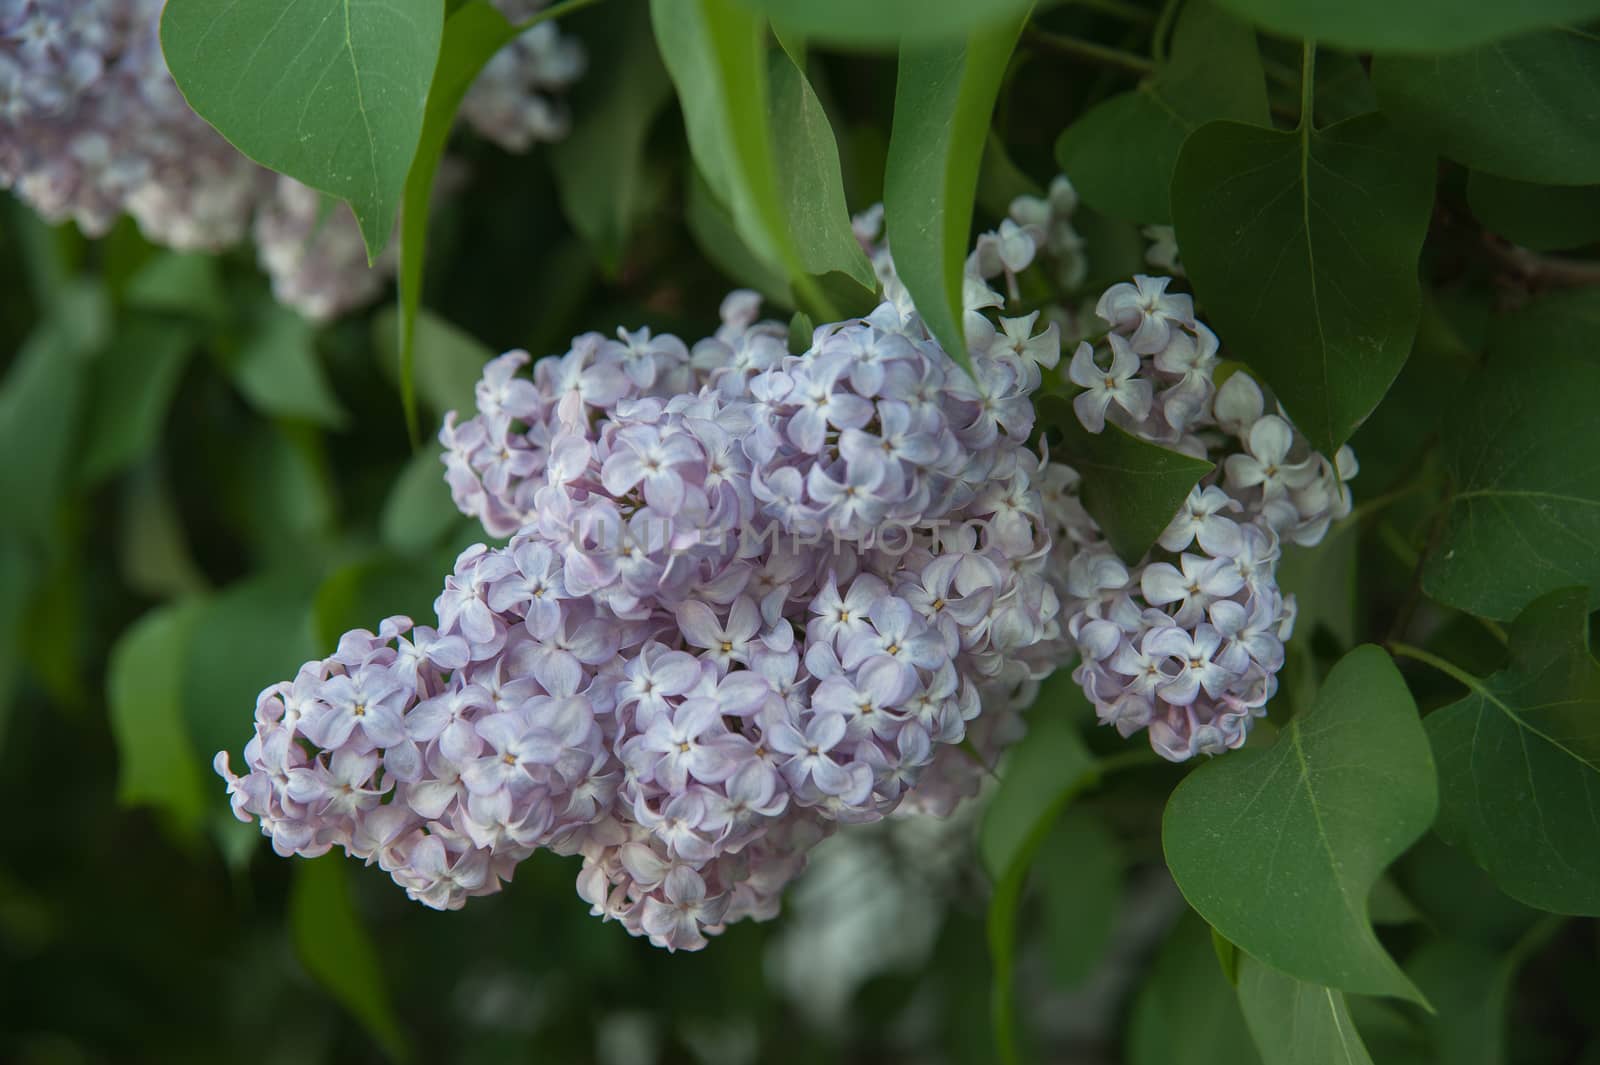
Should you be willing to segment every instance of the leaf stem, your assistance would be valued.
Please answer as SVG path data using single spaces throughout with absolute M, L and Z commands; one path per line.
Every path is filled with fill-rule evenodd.
M 1306 39 L 1303 44 L 1301 83 L 1301 112 L 1299 122 L 1299 128 L 1304 136 L 1308 137 L 1314 130 L 1315 61 L 1316 43 L 1313 39 Z
M 545 21 L 555 19 L 600 2 L 600 0 L 563 0 L 537 13 L 521 23 L 516 24 L 516 29 L 521 33 Z
M 1154 28 L 1152 38 L 1152 54 L 1157 65 L 1165 63 L 1167 58 L 1167 43 L 1182 0 L 1166 0 Z
M 1072 36 L 1048 31 L 1030 26 L 1027 32 L 1028 39 L 1041 46 L 1058 52 L 1146 76 L 1154 72 L 1156 64 L 1143 56 Z
M 1397 641 L 1390 641 L 1387 645 L 1392 655 L 1410 658 L 1430 666 L 1436 670 L 1447 675 L 1472 691 L 1482 693 L 1485 689 L 1483 683 L 1477 678 L 1444 659 L 1420 648 Z

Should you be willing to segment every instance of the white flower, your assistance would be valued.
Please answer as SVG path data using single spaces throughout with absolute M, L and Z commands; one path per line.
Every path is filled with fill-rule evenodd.
M 1103 430 L 1108 407 L 1114 402 L 1136 422 L 1143 422 L 1149 415 L 1153 399 L 1151 382 L 1137 378 L 1142 362 L 1120 335 L 1112 334 L 1109 339 L 1112 355 L 1110 367 L 1103 369 L 1097 364 L 1093 347 L 1087 342 L 1081 342 L 1071 361 L 1068 372 L 1069 379 L 1086 390 L 1074 398 L 1073 404 L 1080 421 L 1089 432 L 1098 433 Z

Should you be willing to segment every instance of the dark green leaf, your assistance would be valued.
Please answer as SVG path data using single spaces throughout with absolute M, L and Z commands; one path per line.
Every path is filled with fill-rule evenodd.
M 1105 954 L 1115 930 L 1123 886 L 1123 858 L 1115 835 L 1101 818 L 1082 811 L 1067 810 L 1051 828 L 1034 859 L 1033 879 L 1040 899 L 1043 941 L 1054 978 L 1063 988 L 1082 984 L 1095 970 Z
M 1032 0 L 875 0 L 865 3 L 854 0 L 744 0 L 790 30 L 826 41 L 890 45 L 905 39 L 921 41 L 936 38 L 955 38 L 1023 16 L 1032 5 Z
M 1419 313 L 1417 259 L 1430 216 L 1434 179 L 1434 162 L 1376 115 L 1349 120 L 1320 131 L 1279 132 L 1228 122 L 1212 123 L 1195 132 L 1184 145 L 1173 184 L 1173 214 L 1185 266 L 1208 317 L 1232 355 L 1258 371 L 1317 449 L 1331 456 L 1376 406 L 1406 361 Z
M 393 1061 L 404 1062 L 411 1058 L 411 1050 L 386 989 L 382 961 L 352 902 L 344 858 L 334 854 L 310 861 L 298 861 L 288 901 L 288 921 L 299 958 L 309 973 L 358 1019 Z
M 1247 1031 L 1236 994 L 1219 967 L 1207 924 L 1191 911 L 1186 910 L 1158 955 L 1134 1002 L 1128 1037 L 1128 1065 L 1259 1065 L 1259 1059 Z
M 4 749 L 12 702 L 21 679 L 26 658 L 22 634 L 27 618 L 27 608 L 36 578 L 28 549 L 20 537 L 0 534 L 0 750 Z
M 792 308 L 795 302 L 783 273 L 760 258 L 747 246 L 737 232 L 725 206 L 719 202 L 697 168 L 690 168 L 686 219 L 692 235 L 700 250 L 731 280 L 739 285 L 757 290 L 770 302 L 782 308 Z
M 422 128 L 424 108 L 441 42 L 444 6 L 436 0 L 340 0 L 336 3 L 284 4 L 278 0 L 243 0 L 219 5 L 213 0 L 168 0 L 162 17 L 161 40 L 168 66 L 190 105 L 244 153 L 264 165 L 350 203 L 373 258 L 388 240 Z
M 1592 459 L 1600 440 L 1600 423 L 1594 418 L 1594 397 L 1600 394 L 1600 360 L 1594 357 L 1592 323 L 1600 320 L 1600 294 L 1589 290 L 1554 294 L 1494 323 L 1485 367 L 1465 381 L 1445 427 L 1442 451 L 1455 488 L 1443 537 L 1424 569 L 1424 589 L 1435 599 L 1468 612 L 1504 620 L 1513 617 L 1537 597 L 1556 589 L 1583 583 L 1591 589 L 1591 605 L 1600 605 L 1600 463 Z
M 1437 52 L 1459 49 L 1517 32 L 1600 15 L 1598 0 L 1520 0 L 1516 4 L 1497 0 L 1408 0 L 1399 4 L 1383 0 L 1220 0 L 1226 6 L 1264 28 L 1282 35 L 1314 39 L 1354 51 Z
M 788 339 L 790 350 L 794 352 L 804 352 L 809 350 L 812 344 L 815 327 L 810 316 L 802 312 L 797 312 L 792 316 L 789 326 L 789 335 Z
M 1557 186 L 1532 184 L 1474 171 L 1469 178 L 1467 189 L 1468 200 L 1474 215 L 1489 230 L 1520 246 L 1538 251 L 1549 251 L 1576 248 L 1600 240 L 1600 185 L 1582 186 Z
M 1285 595 L 1293 594 L 1297 601 L 1296 634 L 1305 640 L 1321 626 L 1336 640 L 1342 652 L 1356 643 L 1356 574 L 1359 527 L 1351 523 L 1334 526 L 1320 545 L 1310 548 L 1286 546 L 1276 572 L 1279 587 Z
M 1168 801 L 1161 832 L 1169 867 L 1189 903 L 1239 948 L 1285 971 L 1339 989 L 1417 998 L 1416 990 L 1379 943 L 1367 918 L 1368 897 L 1381 871 L 1431 825 L 1437 802 L 1431 755 L 1411 695 L 1386 653 L 1365 645 L 1345 656 L 1328 675 L 1312 708 L 1291 721 L 1271 748 L 1233 752 L 1197 769 L 1180 784 Z
M 1029 732 L 1008 757 L 1000 785 L 984 810 L 979 837 L 979 849 L 983 864 L 995 884 L 987 921 L 988 941 L 995 972 L 992 1002 L 992 1016 L 999 1057 L 1008 1065 L 1016 1061 L 1012 989 L 1017 913 L 1026 876 L 1035 856 L 1065 804 L 1095 778 L 1095 763 L 1079 736 L 1075 719 L 1088 719 L 1086 700 L 1068 670 L 1060 669 L 1046 682 L 1028 717 Z
M 773 127 L 782 133 L 777 139 L 777 180 L 790 231 L 803 268 L 813 275 L 823 275 L 836 270 L 847 275 L 869 292 L 877 290 L 876 274 L 852 231 L 844 191 L 836 141 L 826 113 L 805 76 L 786 52 L 779 50 L 769 56 Z
M 264 306 L 230 367 L 235 384 L 255 408 L 266 414 L 305 420 L 336 429 L 349 419 L 327 380 L 316 350 L 314 327 L 296 313 L 276 305 Z
M 1051 449 L 1054 457 L 1075 469 L 1082 478 L 1081 499 L 1119 555 L 1131 565 L 1141 559 L 1179 511 L 1193 487 L 1214 468 L 1212 463 L 1141 440 L 1109 423 L 1100 434 L 1089 433 L 1078 420 L 1070 405 L 1058 397 L 1045 397 L 1038 402 L 1040 422 L 1060 443 Z
M 1183 7 L 1173 38 L 1171 60 L 1133 90 L 1108 99 L 1083 114 L 1062 135 L 1056 146 L 1056 159 L 1085 202 L 1103 213 L 1139 223 L 1166 223 L 1171 220 L 1170 185 L 1184 139 L 1203 123 L 1222 118 L 1262 126 L 1269 125 L 1268 101 L 1253 29 L 1204 0 L 1195 0 Z
M 398 337 L 396 345 L 384 349 L 398 352 L 403 409 L 414 441 L 421 435 L 416 408 L 415 355 L 419 342 L 418 329 L 431 202 L 437 172 L 461 102 L 474 79 L 496 52 L 515 38 L 520 31 L 486 0 L 475 0 L 452 12 L 444 26 L 415 152 L 404 180 L 400 226 L 401 233 L 398 280 L 399 302 Z
M 1020 31 L 1021 18 L 1012 18 L 972 33 L 964 40 L 935 45 L 901 45 L 894 117 L 885 176 L 884 197 L 887 239 L 895 250 L 897 271 L 931 333 L 957 362 L 970 368 L 963 329 L 963 267 L 969 251 L 974 203 L 982 154 L 976 147 L 984 142 L 1003 76 Z
M 359 628 L 375 631 L 383 618 L 399 614 L 426 621 L 433 617 L 432 605 L 443 585 L 443 574 L 449 571 L 449 558 L 400 559 L 376 552 L 367 557 L 339 568 L 329 575 L 318 590 L 312 608 L 314 641 L 318 647 L 334 648 L 344 633 Z
M 94 482 L 141 459 L 153 449 L 163 429 L 175 393 L 194 346 L 194 328 L 186 322 L 141 315 L 128 317 L 121 325 L 116 346 L 99 359 L 90 382 L 79 475 L 87 482 Z
M 1302 981 L 1247 956 L 1241 958 L 1238 998 L 1249 1029 L 1264 1065 L 1374 1065 L 1351 1017 L 1343 993 L 1332 988 Z
M 202 778 L 203 762 L 193 748 L 184 719 L 182 703 L 182 680 L 190 632 L 204 607 L 192 602 L 152 610 L 124 632 L 111 652 L 107 678 L 107 704 L 110 727 L 117 744 L 119 762 L 118 801 L 127 805 L 151 805 L 163 810 L 184 832 L 197 833 L 220 794 L 216 778 Z
M 495 355 L 491 349 L 457 326 L 424 310 L 418 310 L 414 326 L 415 348 L 414 366 L 416 391 L 419 399 L 436 417 L 430 429 L 437 424 L 437 417 L 452 410 L 467 418 L 475 409 L 475 389 L 485 365 Z M 391 307 L 375 316 L 373 324 L 374 348 L 381 356 L 396 352 L 396 329 L 401 316 Z M 380 368 L 392 376 L 394 361 L 384 358 Z
M 157 600 L 204 594 L 209 590 L 208 581 L 195 562 L 169 486 L 157 464 L 148 463 L 131 473 L 127 480 L 121 517 L 118 555 L 123 578 L 131 589 Z
M 1587 593 L 1577 589 L 1552 593 L 1529 606 L 1512 627 L 1512 665 L 1473 687 L 1471 695 L 1428 716 L 1426 727 L 1438 761 L 1441 791 L 1439 835 L 1468 851 L 1506 893 L 1531 906 L 1562 913 L 1600 915 L 1600 669 L 1588 650 Z
M 330 652 L 333 648 L 319 648 L 311 638 L 310 609 L 317 582 L 314 574 L 302 571 L 276 571 L 259 575 L 229 587 L 207 603 L 193 622 L 184 668 L 182 690 L 184 718 L 196 753 L 207 769 L 214 752 L 224 749 L 238 751 L 249 737 L 257 696 L 264 687 L 293 677 L 302 663 Z
M 638 189 L 643 176 L 645 141 L 652 123 L 670 95 L 670 83 L 655 47 L 644 7 L 635 4 L 607 13 L 609 18 L 622 20 L 622 28 L 610 30 L 618 38 L 608 43 L 581 85 L 575 107 L 579 117 L 568 137 L 551 147 L 551 159 L 563 207 L 574 228 L 590 243 L 607 274 L 616 275 L 638 211 Z
M 1007 217 L 1012 201 L 1021 196 L 1043 197 L 1046 193 L 1037 183 L 1019 168 L 1009 155 L 1001 138 L 991 129 L 987 138 L 981 164 L 976 194 L 977 202 L 984 211 L 997 218 Z
M 1476 170 L 1524 181 L 1568 185 L 1600 184 L 1600 107 L 1595 106 L 1600 87 L 1600 37 L 1577 29 L 1553 29 L 1486 44 L 1472 50 L 1431 57 L 1385 56 L 1375 62 L 1372 75 L 1385 112 L 1397 125 L 1443 154 Z
M 1505 1060 L 1506 1001 L 1512 972 L 1501 957 L 1479 945 L 1443 939 L 1425 944 L 1408 959 L 1407 970 L 1438 1012 L 1425 1022 L 1436 1061 L 1459 1065 L 1501 1065 Z

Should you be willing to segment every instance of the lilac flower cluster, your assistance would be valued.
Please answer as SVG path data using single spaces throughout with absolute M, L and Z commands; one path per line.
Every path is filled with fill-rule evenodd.
M 121 214 L 130 214 L 150 241 L 182 250 L 216 250 L 237 244 L 253 229 L 260 261 L 279 299 L 315 319 L 329 318 L 371 300 L 393 271 L 392 258 L 368 270 L 358 228 L 348 209 L 329 210 L 319 194 L 288 178 L 280 178 L 247 159 L 187 106 L 167 70 L 158 39 L 162 0 L 6 0 L 0 7 L 0 188 L 9 188 L 51 222 L 70 219 L 91 237 L 105 234 Z M 514 151 L 565 135 L 566 118 L 549 94 L 572 82 L 583 70 L 583 52 L 548 23 L 533 28 L 497 55 L 464 101 L 463 116 L 486 136 Z M 510 18 L 523 18 L 539 5 L 524 0 L 498 0 Z
M 1195 317 L 1190 296 L 1167 292 L 1170 278 L 1140 276 L 1105 290 L 1095 311 L 1110 326 L 1103 346 L 1081 342 L 1067 368 L 1067 378 L 1081 389 L 1074 398 L 1075 414 L 1088 431 L 1100 433 L 1108 421 L 1143 439 L 1218 462 L 1217 469 L 1196 486 L 1149 556 L 1131 568 L 1113 553 L 1076 496 L 1078 475 L 1064 464 L 1047 465 L 1040 485 L 1056 539 L 1055 560 L 1069 631 L 1082 658 L 1075 674 L 1105 722 L 1127 735 L 1144 728 L 1155 751 L 1174 761 L 1239 747 L 1274 691 L 1295 617 L 1295 602 L 1280 593 L 1274 576 L 1283 540 L 1310 547 L 1352 506 L 1346 482 L 1357 473 L 1354 454 L 1343 447 L 1333 461 L 1313 451 L 1281 410 L 1268 412 L 1262 390 L 1246 372 L 1236 371 L 1217 388 L 1218 338 Z
M 538 847 L 583 857 L 577 887 L 594 911 L 669 949 L 696 949 L 732 920 L 770 917 L 809 849 L 839 823 L 877 821 L 898 808 L 942 811 L 976 789 L 985 756 L 1017 736 L 1017 712 L 1068 646 L 1046 566 L 1051 546 L 1028 439 L 1034 423 L 1028 395 L 1060 355 L 1054 333 L 1032 334 L 1033 318 L 1001 322 L 1004 338 L 976 355 L 976 381 L 957 368 L 914 318 L 886 303 L 866 318 L 819 327 L 807 353 L 789 354 L 782 324 L 758 321 L 757 297 L 737 292 L 724 301 L 721 329 L 692 346 L 648 332 L 580 335 L 566 354 L 537 362 L 516 351 L 491 362 L 478 388 L 476 416 L 444 425 L 447 476 L 459 506 L 510 543 L 463 552 L 436 603 L 437 628 L 414 627 L 403 617 L 346 636 L 335 654 L 262 694 L 242 777 L 217 756 L 240 818 L 258 818 L 280 854 L 318 854 L 335 846 L 387 870 L 416 900 L 445 909 L 497 888 Z

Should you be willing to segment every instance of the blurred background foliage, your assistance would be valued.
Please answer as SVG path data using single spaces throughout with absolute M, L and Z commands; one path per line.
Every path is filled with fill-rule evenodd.
M 230 815 L 208 755 L 242 740 L 257 690 L 332 647 L 339 633 L 398 612 L 424 617 L 455 552 L 482 536 L 452 508 L 431 438 L 411 450 L 395 378 L 395 310 L 383 305 L 317 329 L 275 305 L 247 253 L 205 258 L 155 249 L 126 221 L 100 242 L 42 224 L 10 199 L 0 205 L 0 800 L 6 812 L 0 877 L 0 1060 L 36 1065 L 112 1062 L 511 1062 L 587 1063 L 991 1062 L 991 969 L 984 924 L 990 889 L 976 850 L 975 809 L 942 828 L 885 827 L 831 842 L 776 924 L 737 924 L 702 953 L 671 956 L 586 915 L 573 890 L 573 862 L 540 853 L 504 893 L 446 915 L 407 902 L 382 874 L 338 859 L 281 862 Z M 466 406 L 482 361 L 499 350 L 561 351 L 575 332 L 647 325 L 692 339 L 708 334 L 725 291 L 764 280 L 696 179 L 642 2 L 613 0 L 562 22 L 585 42 L 593 66 L 573 96 L 574 137 L 520 158 L 459 137 L 471 184 L 435 208 L 416 374 L 425 425 Z M 1258 1060 L 1212 940 L 1167 878 L 1158 837 L 1162 804 L 1183 771 L 1145 760 L 1100 781 L 1053 826 L 1023 893 L 1016 982 L 1025 1061 L 1238 1065 Z M 1462 856 L 1430 836 L 1380 882 L 1372 903 L 1382 939 L 1451 1024 L 1413 1006 L 1351 996 L 1351 1013 L 1377 1062 L 1600 1064 L 1600 934 L 1592 920 L 1553 921 L 1506 898 Z M 1429 612 L 1433 647 L 1487 675 L 1505 651 L 1467 616 L 1415 601 L 1409 545 L 1431 512 L 1426 493 L 1338 532 L 1282 579 L 1300 593 L 1302 625 L 1279 701 L 1292 712 L 1345 649 L 1401 613 Z M 1494 269 L 1449 242 L 1448 227 L 1424 264 L 1436 282 L 1411 361 L 1390 401 L 1356 438 L 1366 492 L 1399 482 L 1428 428 L 1439 377 L 1459 368 L 1496 296 Z M 1008 67 L 979 191 L 979 225 L 997 221 L 1014 190 L 1011 167 L 1042 184 L 1055 172 L 1055 139 L 1073 116 L 1131 86 L 1139 74 L 1112 63 L 1064 62 L 1045 35 L 1029 34 Z M 880 198 L 896 76 L 893 57 L 831 49 L 812 53 L 807 71 L 836 128 L 851 209 Z M 1045 11 L 1041 30 L 1143 51 L 1158 7 L 1082 2 Z M 1089 240 L 1090 292 L 1143 266 L 1138 227 L 1084 209 L 1073 220 Z M 1334 53 L 1317 101 L 1333 117 L 1372 106 L 1359 62 Z M 1455 697 L 1446 679 L 1412 677 L 1424 710 Z M 1445 173 L 1444 213 L 1469 211 L 1463 173 Z M 1061 686 L 1049 698 L 1086 714 Z M 1122 749 L 1101 730 L 1092 747 Z

